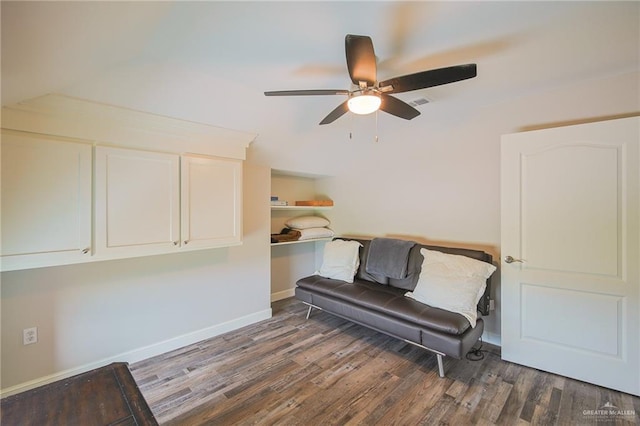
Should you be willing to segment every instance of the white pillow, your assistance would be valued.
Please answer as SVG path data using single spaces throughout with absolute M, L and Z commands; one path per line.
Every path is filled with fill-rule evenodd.
M 362 245 L 356 241 L 347 241 L 338 239 L 325 244 L 323 256 L 323 262 L 321 267 L 317 274 L 323 277 L 340 280 L 353 283 L 354 277 L 359 266 L 359 249 Z
M 334 231 L 329 228 L 323 227 L 321 228 L 313 228 L 299 229 L 298 232 L 302 233 L 298 240 L 304 240 L 320 238 L 327 238 L 332 237 L 335 235 Z
M 406 296 L 425 304 L 461 314 L 468 319 L 472 327 L 475 327 L 477 319 L 477 305 L 486 288 L 486 281 L 496 269 L 494 265 L 464 256 L 448 254 L 423 248 L 420 252 L 424 257 L 422 268 L 416 287 L 413 292 L 406 292 Z
M 429 272 L 440 275 L 453 277 L 464 276 L 478 276 L 488 279 L 496 269 L 494 265 L 478 260 L 466 256 L 449 254 L 433 250 L 422 248 L 420 251 L 424 258 L 423 263 L 423 268 L 425 264 Z
M 323 217 L 319 216 L 300 216 L 298 217 L 291 218 L 285 222 L 285 225 L 290 228 L 300 230 L 300 229 L 315 228 L 325 227 L 329 225 L 330 221 Z

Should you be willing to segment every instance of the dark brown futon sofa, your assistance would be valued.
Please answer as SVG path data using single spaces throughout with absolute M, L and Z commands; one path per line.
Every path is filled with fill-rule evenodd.
M 464 316 L 457 313 L 429 306 L 405 296 L 406 291 L 413 291 L 420 275 L 423 257 L 419 249 L 424 248 L 450 254 L 465 256 L 491 264 L 493 257 L 483 251 L 416 244 L 409 251 L 406 269 L 406 278 L 398 279 L 370 275 L 365 268 L 368 256 L 371 240 L 341 238 L 341 239 L 361 242 L 359 267 L 352 283 L 323 277 L 319 275 L 308 276 L 297 281 L 295 292 L 296 297 L 309 306 L 308 318 L 313 308 L 319 309 L 405 341 L 435 353 L 437 357 L 440 378 L 444 376 L 443 356 L 448 356 L 458 359 L 464 357 L 481 337 L 484 329 L 483 318 L 479 314 L 474 328 Z M 489 315 L 490 277 L 487 281 L 487 286 L 477 306 L 479 312 L 483 315 Z

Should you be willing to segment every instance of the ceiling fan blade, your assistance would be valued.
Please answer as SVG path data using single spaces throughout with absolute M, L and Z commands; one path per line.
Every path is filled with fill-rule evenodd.
M 425 71 L 393 78 L 379 83 L 380 90 L 385 93 L 398 93 L 422 89 L 455 82 L 475 77 L 477 74 L 477 68 L 476 64 L 461 65 Z M 386 88 L 391 85 L 391 89 Z
M 318 90 L 296 90 L 274 91 L 270 91 L 264 92 L 265 96 L 302 96 L 325 95 L 349 95 L 349 91 L 340 89 L 320 89 Z
M 374 86 L 376 82 L 376 60 L 372 41 L 370 37 L 366 36 L 354 35 L 348 34 L 345 38 L 345 43 L 346 59 L 348 71 L 353 84 L 359 86 L 361 82 L 366 82 L 368 86 Z
M 380 107 L 381 110 L 398 117 L 403 119 L 410 120 L 420 115 L 420 112 L 408 104 L 401 100 L 392 96 L 386 94 L 382 94 L 381 97 L 382 101 Z
M 331 123 L 349 111 L 348 108 L 347 101 L 345 101 L 337 107 L 322 120 L 319 124 L 322 125 Z

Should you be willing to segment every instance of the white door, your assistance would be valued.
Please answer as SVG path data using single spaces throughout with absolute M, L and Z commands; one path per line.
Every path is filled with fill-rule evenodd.
M 502 357 L 506 360 L 636 395 L 640 395 L 640 279 L 639 272 L 640 254 L 639 163 L 640 117 L 627 118 L 502 136 L 502 145 L 501 292 Z
M 1 226 L 2 234 L 1 243 L 2 271 L 80 262 L 87 260 L 91 255 L 91 224 L 92 150 L 91 144 L 49 136 L 3 130 L 1 144 L 1 193 L 2 217 Z
M 226 246 L 240 243 L 242 237 L 241 233 L 242 205 L 242 162 L 238 160 L 212 157 L 186 155 L 181 158 L 182 171 L 181 192 L 182 218 L 181 222 L 182 248 L 189 249 Z
M 96 254 L 102 257 L 116 257 L 145 255 L 170 252 L 178 250 L 180 218 L 179 205 L 179 155 L 97 146 L 96 151 L 96 210 L 95 215 L 96 225 Z

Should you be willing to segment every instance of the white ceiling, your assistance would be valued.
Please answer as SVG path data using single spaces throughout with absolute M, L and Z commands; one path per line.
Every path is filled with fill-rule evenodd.
M 431 105 L 452 110 L 491 103 L 558 86 L 640 69 L 640 2 L 265 2 L 13 2 L 1 1 L 2 33 L 2 106 L 54 92 L 193 121 L 276 136 L 285 127 L 296 133 L 313 132 L 319 121 L 344 99 L 337 96 L 266 98 L 262 93 L 267 90 L 300 89 L 341 89 L 349 87 L 344 54 L 344 36 L 349 33 L 371 35 L 379 61 L 378 79 L 463 63 L 478 63 L 478 78 L 398 96 L 407 101 L 425 97 L 433 101 Z M 404 120 L 393 118 L 400 125 Z

